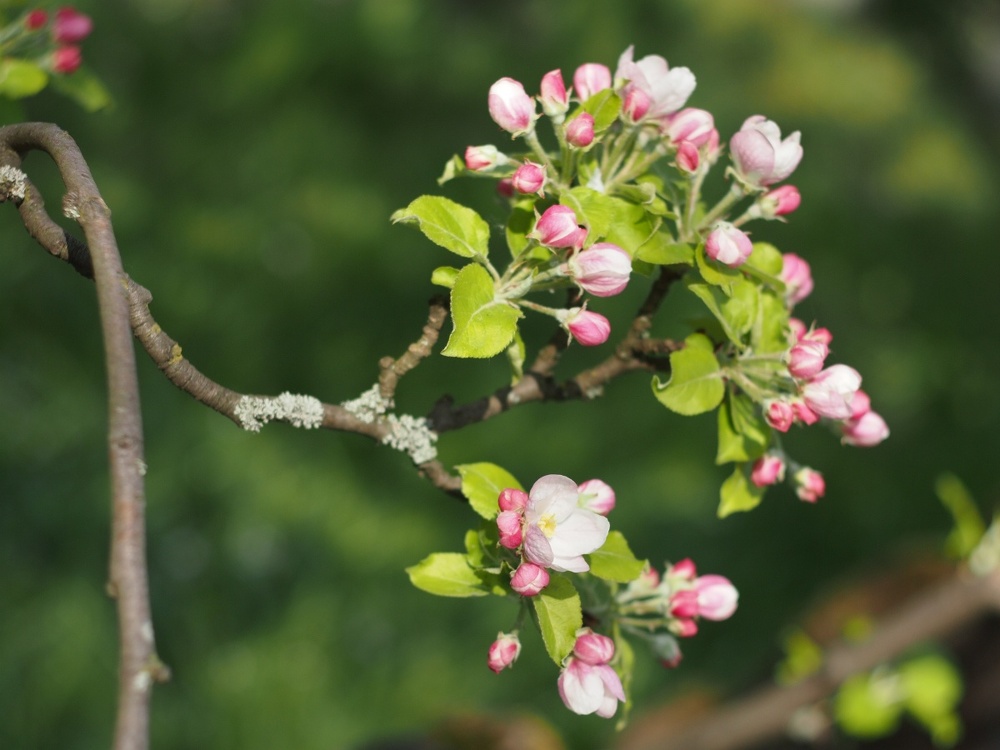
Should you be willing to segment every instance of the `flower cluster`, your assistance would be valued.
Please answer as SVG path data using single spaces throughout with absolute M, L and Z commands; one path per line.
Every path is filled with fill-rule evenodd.
M 80 44 L 92 32 L 93 24 L 90 17 L 69 6 L 64 6 L 51 13 L 43 9 L 28 10 L 15 25 L 4 32 L 1 50 L 4 56 L 16 56 L 33 60 L 40 68 L 59 74 L 69 74 L 75 72 L 82 63 L 82 52 Z
M 615 714 L 618 702 L 624 702 L 626 698 L 621 680 L 610 664 L 615 655 L 615 645 L 612 639 L 594 632 L 589 628 L 582 628 L 577 632 L 572 654 L 566 659 L 558 680 L 559 693 L 565 705 L 573 712 L 582 715 L 595 714 L 604 718 L 610 718 Z
M 522 596 L 536 596 L 550 583 L 549 571 L 582 573 L 590 569 L 583 555 L 594 552 L 605 543 L 610 527 L 606 515 L 615 505 L 614 491 L 602 480 L 590 480 L 578 486 L 574 481 L 562 475 L 546 475 L 535 482 L 529 493 L 511 488 L 502 491 L 498 500 L 500 511 L 496 518 L 500 539 L 500 545 L 519 554 L 518 563 L 512 566 L 511 588 Z

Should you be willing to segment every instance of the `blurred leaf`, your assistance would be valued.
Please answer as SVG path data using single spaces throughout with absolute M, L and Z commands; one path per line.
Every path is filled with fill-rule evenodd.
M 780 684 L 787 685 L 793 684 L 816 672 L 821 668 L 823 661 L 823 652 L 819 645 L 800 629 L 795 629 L 785 638 L 784 643 L 785 658 L 778 664 L 776 672 L 776 679 Z
M 37 64 L 18 58 L 3 58 L 0 62 L 0 95 L 6 96 L 13 99 L 18 99 L 33 95 L 44 89 L 49 80 L 49 74 Z
M 887 735 L 894 731 L 898 725 L 903 710 L 896 683 L 897 678 L 896 674 L 884 674 L 874 677 L 868 673 L 851 676 L 842 684 L 834 699 L 834 717 L 841 728 L 849 734 L 863 738 L 873 738 Z
M 951 514 L 954 522 L 954 527 L 946 539 L 945 546 L 946 553 L 953 558 L 964 559 L 970 555 L 985 534 L 985 523 L 970 493 L 958 477 L 949 473 L 943 473 L 936 479 L 935 490 L 941 502 Z
M 514 476 L 501 467 L 491 463 L 482 462 L 455 466 L 462 479 L 461 493 L 469 500 L 471 508 L 488 521 L 492 519 L 499 513 L 498 500 L 500 493 L 506 488 L 524 489 Z
M 494 356 L 507 348 L 515 336 L 520 311 L 504 301 L 496 299 L 493 280 L 489 273 L 480 265 L 474 263 L 466 266 L 457 275 L 451 294 L 451 309 L 453 329 L 446 346 L 441 352 L 445 356 L 464 358 L 486 358 Z
M 754 249 L 744 265 L 758 270 L 776 280 L 781 272 L 783 265 L 783 260 L 781 252 L 771 244 L 762 242 L 756 242 L 752 244 Z
M 720 503 L 717 513 L 719 518 L 724 518 L 732 513 L 751 510 L 759 505 L 765 493 L 765 488 L 758 487 L 748 480 L 745 463 L 736 466 L 732 474 L 725 480 L 720 489 Z
M 425 236 L 436 244 L 463 257 L 474 258 L 487 256 L 490 231 L 487 223 L 473 210 L 441 196 L 431 196 L 425 195 L 414 200 L 408 206 L 393 213 L 391 219 L 393 223 L 416 223 Z
M 587 556 L 590 567 L 590 572 L 596 577 L 621 583 L 627 583 L 637 578 L 644 568 L 645 561 L 636 558 L 629 547 L 626 538 L 618 531 L 611 531 L 604 545 L 598 550 Z
M 958 671 L 947 659 L 937 654 L 930 654 L 905 661 L 899 668 L 899 676 L 905 695 L 905 705 L 911 714 L 930 731 L 936 744 L 949 746 L 958 741 L 961 731 L 961 723 L 956 713 L 963 691 L 962 679 Z
M 89 112 L 93 112 L 106 108 L 112 104 L 112 98 L 108 90 L 97 76 L 85 68 L 81 68 L 72 74 L 65 76 L 54 75 L 51 80 L 53 88 L 72 99 Z
M 531 598 L 546 649 L 553 661 L 560 666 L 565 658 L 571 652 L 575 642 L 576 631 L 583 626 L 581 600 L 573 585 L 567 577 L 557 574 L 552 574 L 548 586 L 539 594 Z

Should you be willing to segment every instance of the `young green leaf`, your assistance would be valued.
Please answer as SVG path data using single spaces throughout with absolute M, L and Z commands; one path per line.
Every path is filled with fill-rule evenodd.
M 581 600 L 570 580 L 564 576 L 552 573 L 548 587 L 531 599 L 546 649 L 550 657 L 559 667 L 572 650 L 576 639 L 576 632 L 583 624 Z
M 442 266 L 434 269 L 431 278 L 431 283 L 435 285 L 444 287 L 449 289 L 453 288 L 454 284 L 460 270 L 450 266 Z
M 694 415 L 709 411 L 717 407 L 724 397 L 725 388 L 719 364 L 712 350 L 711 340 L 700 334 L 693 334 L 685 340 L 685 348 L 670 354 L 671 376 L 669 382 L 665 383 L 653 377 L 653 392 L 657 399 L 671 410 L 684 415 Z
M 451 307 L 453 331 L 442 354 L 446 356 L 465 358 L 487 358 L 503 352 L 514 338 L 520 313 L 518 309 L 503 300 L 496 299 L 493 280 L 487 271 L 480 265 L 473 263 L 462 268 L 455 280 L 451 295 Z
M 720 503 L 717 513 L 719 518 L 723 518 L 735 512 L 748 511 L 759 505 L 763 497 L 765 490 L 751 483 L 745 469 L 745 464 L 737 465 L 730 477 L 725 480 L 720 489 Z
M 522 489 L 521 485 L 515 477 L 504 469 L 492 463 L 483 462 L 456 466 L 462 480 L 461 492 L 469 501 L 471 508 L 488 521 L 492 519 L 498 514 L 498 498 L 501 491 L 508 488 Z
M 627 583 L 637 578 L 644 568 L 645 561 L 637 559 L 631 551 L 625 538 L 620 531 L 611 531 L 608 535 L 606 542 L 601 548 L 587 556 L 590 567 L 590 573 L 599 578 L 620 583 Z
M 11 57 L 0 60 L 0 95 L 15 99 L 23 98 L 37 93 L 44 89 L 49 80 L 47 72 L 34 62 Z
M 391 218 L 392 222 L 416 223 L 423 234 L 434 243 L 463 257 L 472 258 L 484 258 L 488 255 L 489 227 L 485 220 L 473 210 L 440 196 L 429 196 L 425 195 L 414 200 L 407 207 L 394 212 Z
M 484 596 L 492 593 L 470 565 L 468 556 L 460 553 L 433 553 L 417 564 L 406 569 L 412 584 L 419 589 L 435 595 L 450 597 L 463 597 Z

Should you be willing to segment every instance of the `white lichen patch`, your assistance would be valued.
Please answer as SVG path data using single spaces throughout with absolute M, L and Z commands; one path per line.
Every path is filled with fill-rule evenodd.
M 24 172 L 14 167 L 8 165 L 4 165 L 0 167 L 0 196 L 5 200 L 13 199 L 24 200 L 26 193 L 26 181 L 27 177 Z
M 389 427 L 389 433 L 382 439 L 382 443 L 408 454 L 415 464 L 421 464 L 434 459 L 437 455 L 435 444 L 438 437 L 437 433 L 430 429 L 426 419 L 404 414 L 400 416 L 389 415 L 386 420 Z
M 147 668 L 137 672 L 133 679 L 132 686 L 134 691 L 138 693 L 147 693 L 152 683 L 152 676 Z
M 286 392 L 276 397 L 243 396 L 235 408 L 235 415 L 243 428 L 249 431 L 258 432 L 263 425 L 271 421 L 283 421 L 300 428 L 313 429 L 321 426 L 324 414 L 322 403 L 314 397 Z
M 356 398 L 344 402 L 340 405 L 351 414 L 364 423 L 371 424 L 384 415 L 393 407 L 393 400 L 382 397 L 378 383 L 376 384 Z

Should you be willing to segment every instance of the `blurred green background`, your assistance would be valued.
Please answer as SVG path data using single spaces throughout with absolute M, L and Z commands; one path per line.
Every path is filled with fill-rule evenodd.
M 486 113 L 486 89 L 500 76 L 516 77 L 533 93 L 544 72 L 596 60 L 613 66 L 626 45 L 694 70 L 700 85 L 689 103 L 712 111 L 724 140 L 755 112 L 801 133 L 806 155 L 794 178 L 804 202 L 789 224 L 754 225 L 755 236 L 810 260 L 817 290 L 797 311 L 834 331 L 834 359 L 854 365 L 894 434 L 876 450 L 845 449 L 820 429 L 794 432 L 792 452 L 827 475 L 827 498 L 811 508 L 780 487 L 752 514 L 716 520 L 717 489 L 727 472 L 714 466 L 714 417 L 682 419 L 653 402 L 645 374 L 619 380 L 595 403 L 532 405 L 440 440 L 445 464 L 495 460 L 529 483 L 546 472 L 608 480 L 620 497 L 613 519 L 639 555 L 658 561 L 692 556 L 702 571 L 724 573 L 742 590 L 740 610 L 728 624 L 706 624 L 675 673 L 643 662 L 634 688 L 639 711 L 704 683 L 735 692 L 771 674 L 783 629 L 837 579 L 885 568 L 901 551 L 936 547 L 949 525 L 932 487 L 943 469 L 960 475 L 988 510 L 998 497 L 995 428 L 1000 413 L 996 223 L 998 199 L 997 8 L 987 2 L 680 0 L 576 1 L 345 0 L 91 0 L 78 6 L 96 21 L 84 55 L 117 99 L 114 109 L 90 116 L 49 91 L 2 115 L 58 122 L 77 139 L 111 208 L 127 271 L 154 294 L 153 314 L 204 373 L 243 393 L 306 392 L 333 403 L 352 398 L 374 383 L 379 356 L 401 353 L 423 324 L 431 270 L 449 259 L 414 230 L 389 225 L 389 213 L 435 186 L 445 160 L 471 143 L 507 142 Z M 473 514 L 419 479 L 404 457 L 354 436 L 273 426 L 249 435 L 177 391 L 140 355 L 147 441 L 150 576 L 159 648 L 175 679 L 155 691 L 152 733 L 155 748 L 352 748 L 383 737 L 418 735 L 452 714 L 533 712 L 552 722 L 575 749 L 612 744 L 612 723 L 566 712 L 555 691 L 556 670 L 532 634 L 516 669 L 497 678 L 485 669 L 485 647 L 515 616 L 508 602 L 439 600 L 410 588 L 402 569 L 434 550 L 458 550 Z M 0 748 L 107 748 L 115 698 L 116 634 L 113 604 L 104 596 L 108 535 L 104 381 L 93 286 L 38 250 L 10 208 L 1 211 L 0 456 Z M 444 392 L 468 401 L 505 384 L 504 364 L 433 358 L 402 382 L 400 408 L 420 415 Z M 497 217 L 490 185 L 449 183 L 443 192 Z M 53 168 L 36 154 L 26 164 L 54 207 L 62 197 Z M 626 298 L 599 305 L 620 326 L 648 283 L 637 279 Z M 606 355 L 576 349 L 563 370 Z M 548 335 L 529 327 L 529 346 Z

